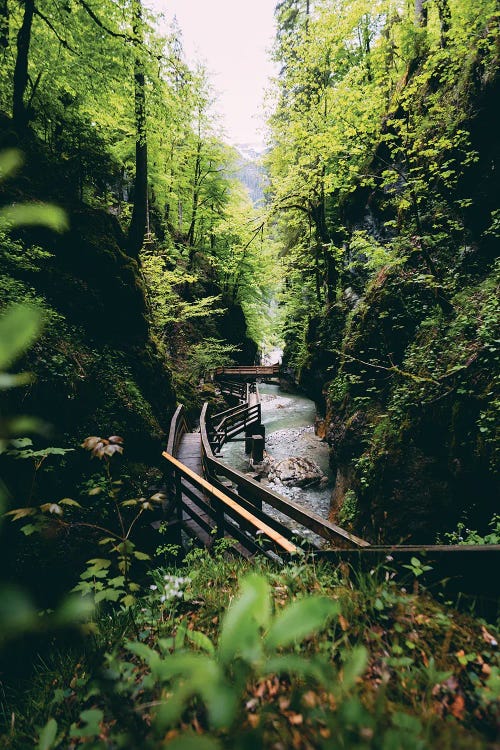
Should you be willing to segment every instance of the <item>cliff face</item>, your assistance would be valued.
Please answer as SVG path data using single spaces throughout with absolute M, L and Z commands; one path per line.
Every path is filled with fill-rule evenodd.
M 28 391 L 12 391 L 7 409 L 39 416 L 51 427 L 50 444 L 71 445 L 90 434 L 120 434 L 125 438 L 130 458 L 157 460 L 175 403 L 170 373 L 160 351 L 149 330 L 145 289 L 139 265 L 125 253 L 125 238 L 116 219 L 102 209 L 89 207 L 79 200 L 71 182 L 57 163 L 52 163 L 33 135 L 25 143 L 18 144 L 25 154 L 26 165 L 17 175 L 0 186 L 2 204 L 24 201 L 54 200 L 67 211 L 70 230 L 59 235 L 46 229 L 30 228 L 3 234 L 1 239 L 0 306 L 4 308 L 13 301 L 34 300 L 44 309 L 45 323 L 42 335 L 19 366 L 34 373 L 35 381 Z M 1 121 L 0 145 L 13 144 L 7 118 Z
M 499 121 L 500 81 L 497 62 L 486 67 L 480 54 L 465 64 L 462 79 L 436 82 L 410 102 L 424 116 L 430 100 L 456 101 L 456 120 L 450 123 L 449 152 L 441 152 L 440 159 L 458 164 L 454 187 L 444 187 L 437 179 L 432 193 L 422 203 L 422 231 L 434 260 L 434 277 L 424 262 L 419 239 L 410 237 L 407 255 L 371 274 L 364 269 L 362 256 L 350 249 L 356 271 L 344 272 L 343 290 L 335 304 L 310 322 L 307 334 L 308 357 L 300 375 L 301 382 L 327 414 L 325 428 L 338 481 L 331 508 L 334 519 L 348 499 L 352 529 L 373 540 L 433 542 L 440 531 L 451 530 L 462 517 L 471 528 L 484 528 L 494 512 L 498 488 L 498 380 L 499 360 L 498 333 L 500 319 L 498 249 L 499 144 L 491 124 Z M 344 203 L 344 219 L 350 235 L 360 231 L 382 246 L 395 247 L 407 230 L 407 215 L 394 213 L 381 177 L 374 188 L 361 188 Z M 366 170 L 379 176 L 393 157 L 384 138 Z M 462 154 L 452 143 L 454 131 L 467 133 L 468 150 Z M 433 122 L 429 117 L 427 138 L 431 147 L 436 136 Z M 381 132 L 392 129 L 389 115 Z

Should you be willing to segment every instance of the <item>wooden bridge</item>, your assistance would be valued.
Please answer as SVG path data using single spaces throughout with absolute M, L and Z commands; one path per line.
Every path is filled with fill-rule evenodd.
M 277 382 L 282 374 L 282 370 L 281 365 L 261 365 L 233 367 L 221 367 L 217 368 L 210 373 L 212 379 L 220 380 L 222 378 L 228 378 L 232 380 L 257 380 Z
M 191 431 L 182 405 L 178 407 L 172 419 L 167 446 L 163 456 L 166 461 L 166 483 L 168 498 L 166 510 L 167 525 L 177 532 L 177 540 L 181 540 L 181 529 L 198 544 L 211 546 L 215 539 L 226 538 L 236 554 L 249 558 L 257 553 L 284 563 L 292 554 L 313 553 L 315 559 L 351 562 L 371 566 L 390 557 L 400 564 L 409 563 L 413 556 L 424 557 L 431 562 L 440 579 L 460 577 L 460 589 L 479 594 L 488 594 L 499 590 L 498 576 L 491 577 L 493 566 L 499 562 L 500 545 L 469 546 L 459 545 L 402 545 L 380 546 L 373 545 L 299 505 L 259 483 L 255 474 L 245 474 L 225 464 L 219 454 L 226 442 L 244 434 L 247 440 L 261 436 L 261 405 L 254 378 L 276 377 L 280 367 L 266 367 L 218 368 L 213 374 L 223 393 L 238 400 L 237 405 L 211 414 L 208 403 L 204 404 L 200 417 L 200 431 Z M 279 512 L 270 515 L 269 509 Z

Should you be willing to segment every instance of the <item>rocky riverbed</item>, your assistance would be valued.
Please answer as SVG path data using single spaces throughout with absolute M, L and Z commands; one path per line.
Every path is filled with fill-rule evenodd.
M 327 444 L 314 434 L 314 424 L 316 413 L 314 402 L 301 395 L 280 392 L 279 386 L 259 384 L 262 408 L 262 422 L 266 427 L 266 452 L 271 458 L 270 465 L 282 464 L 283 474 L 278 475 L 272 471 L 269 477 L 262 476 L 261 482 L 273 490 L 326 519 L 328 518 L 333 481 L 329 468 L 329 453 Z M 243 442 L 225 444 L 223 451 L 225 461 L 241 471 L 251 472 L 255 471 L 244 453 Z M 290 458 L 303 459 L 316 465 L 315 475 L 308 479 L 298 476 L 298 484 L 289 478 L 287 462 Z M 266 511 L 271 515 L 283 521 L 282 514 L 267 506 Z M 316 536 L 311 533 L 306 535 L 317 540 Z M 309 470 L 313 469 L 309 462 Z

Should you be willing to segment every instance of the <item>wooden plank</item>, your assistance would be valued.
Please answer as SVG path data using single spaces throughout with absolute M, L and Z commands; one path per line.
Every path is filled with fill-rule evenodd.
M 250 523 L 258 530 L 264 533 L 279 547 L 289 553 L 298 552 L 298 548 L 292 543 L 265 523 L 260 521 L 257 517 L 248 511 L 219 490 L 218 488 L 204 479 L 165 451 L 162 454 L 167 460 L 185 476 L 188 476 L 196 486 L 217 498 L 224 505 L 238 512 L 242 517 Z

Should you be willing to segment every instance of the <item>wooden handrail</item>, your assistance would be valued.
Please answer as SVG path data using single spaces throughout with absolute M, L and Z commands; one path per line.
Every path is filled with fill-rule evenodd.
M 278 532 L 276 531 L 222 492 L 216 487 L 198 475 L 166 451 L 161 454 L 181 475 L 189 480 L 189 482 L 199 489 L 201 489 L 210 497 L 217 500 L 224 506 L 234 511 L 243 519 L 252 526 L 259 532 L 264 534 L 278 547 L 288 554 L 296 553 L 300 550 L 295 545 Z
M 334 540 L 340 545 L 357 548 L 361 548 L 370 546 L 368 542 L 352 534 L 312 512 L 305 509 L 268 488 L 264 488 L 256 481 L 226 464 L 215 457 L 208 437 L 207 424 L 208 403 L 205 403 L 202 409 L 200 420 L 201 443 L 203 460 L 209 475 L 219 474 L 229 479 L 244 491 L 244 495 L 260 502 L 264 502 L 325 539 L 330 541 Z
M 181 437 L 184 433 L 189 432 L 189 425 L 185 413 L 185 408 L 183 404 L 180 404 L 175 411 L 171 421 L 166 449 L 168 453 L 174 455 L 177 451 Z
M 276 376 L 280 374 L 281 369 L 281 365 L 270 365 L 268 366 L 251 366 L 229 367 L 220 367 L 213 370 L 213 376 L 218 377 L 222 375 L 235 376 L 251 376 L 255 377 Z
M 261 414 L 261 404 L 257 403 L 251 406 L 247 403 L 239 405 L 224 416 L 218 424 L 211 424 L 212 441 L 217 448 L 218 451 L 228 439 L 242 432 L 251 426 L 260 422 Z

